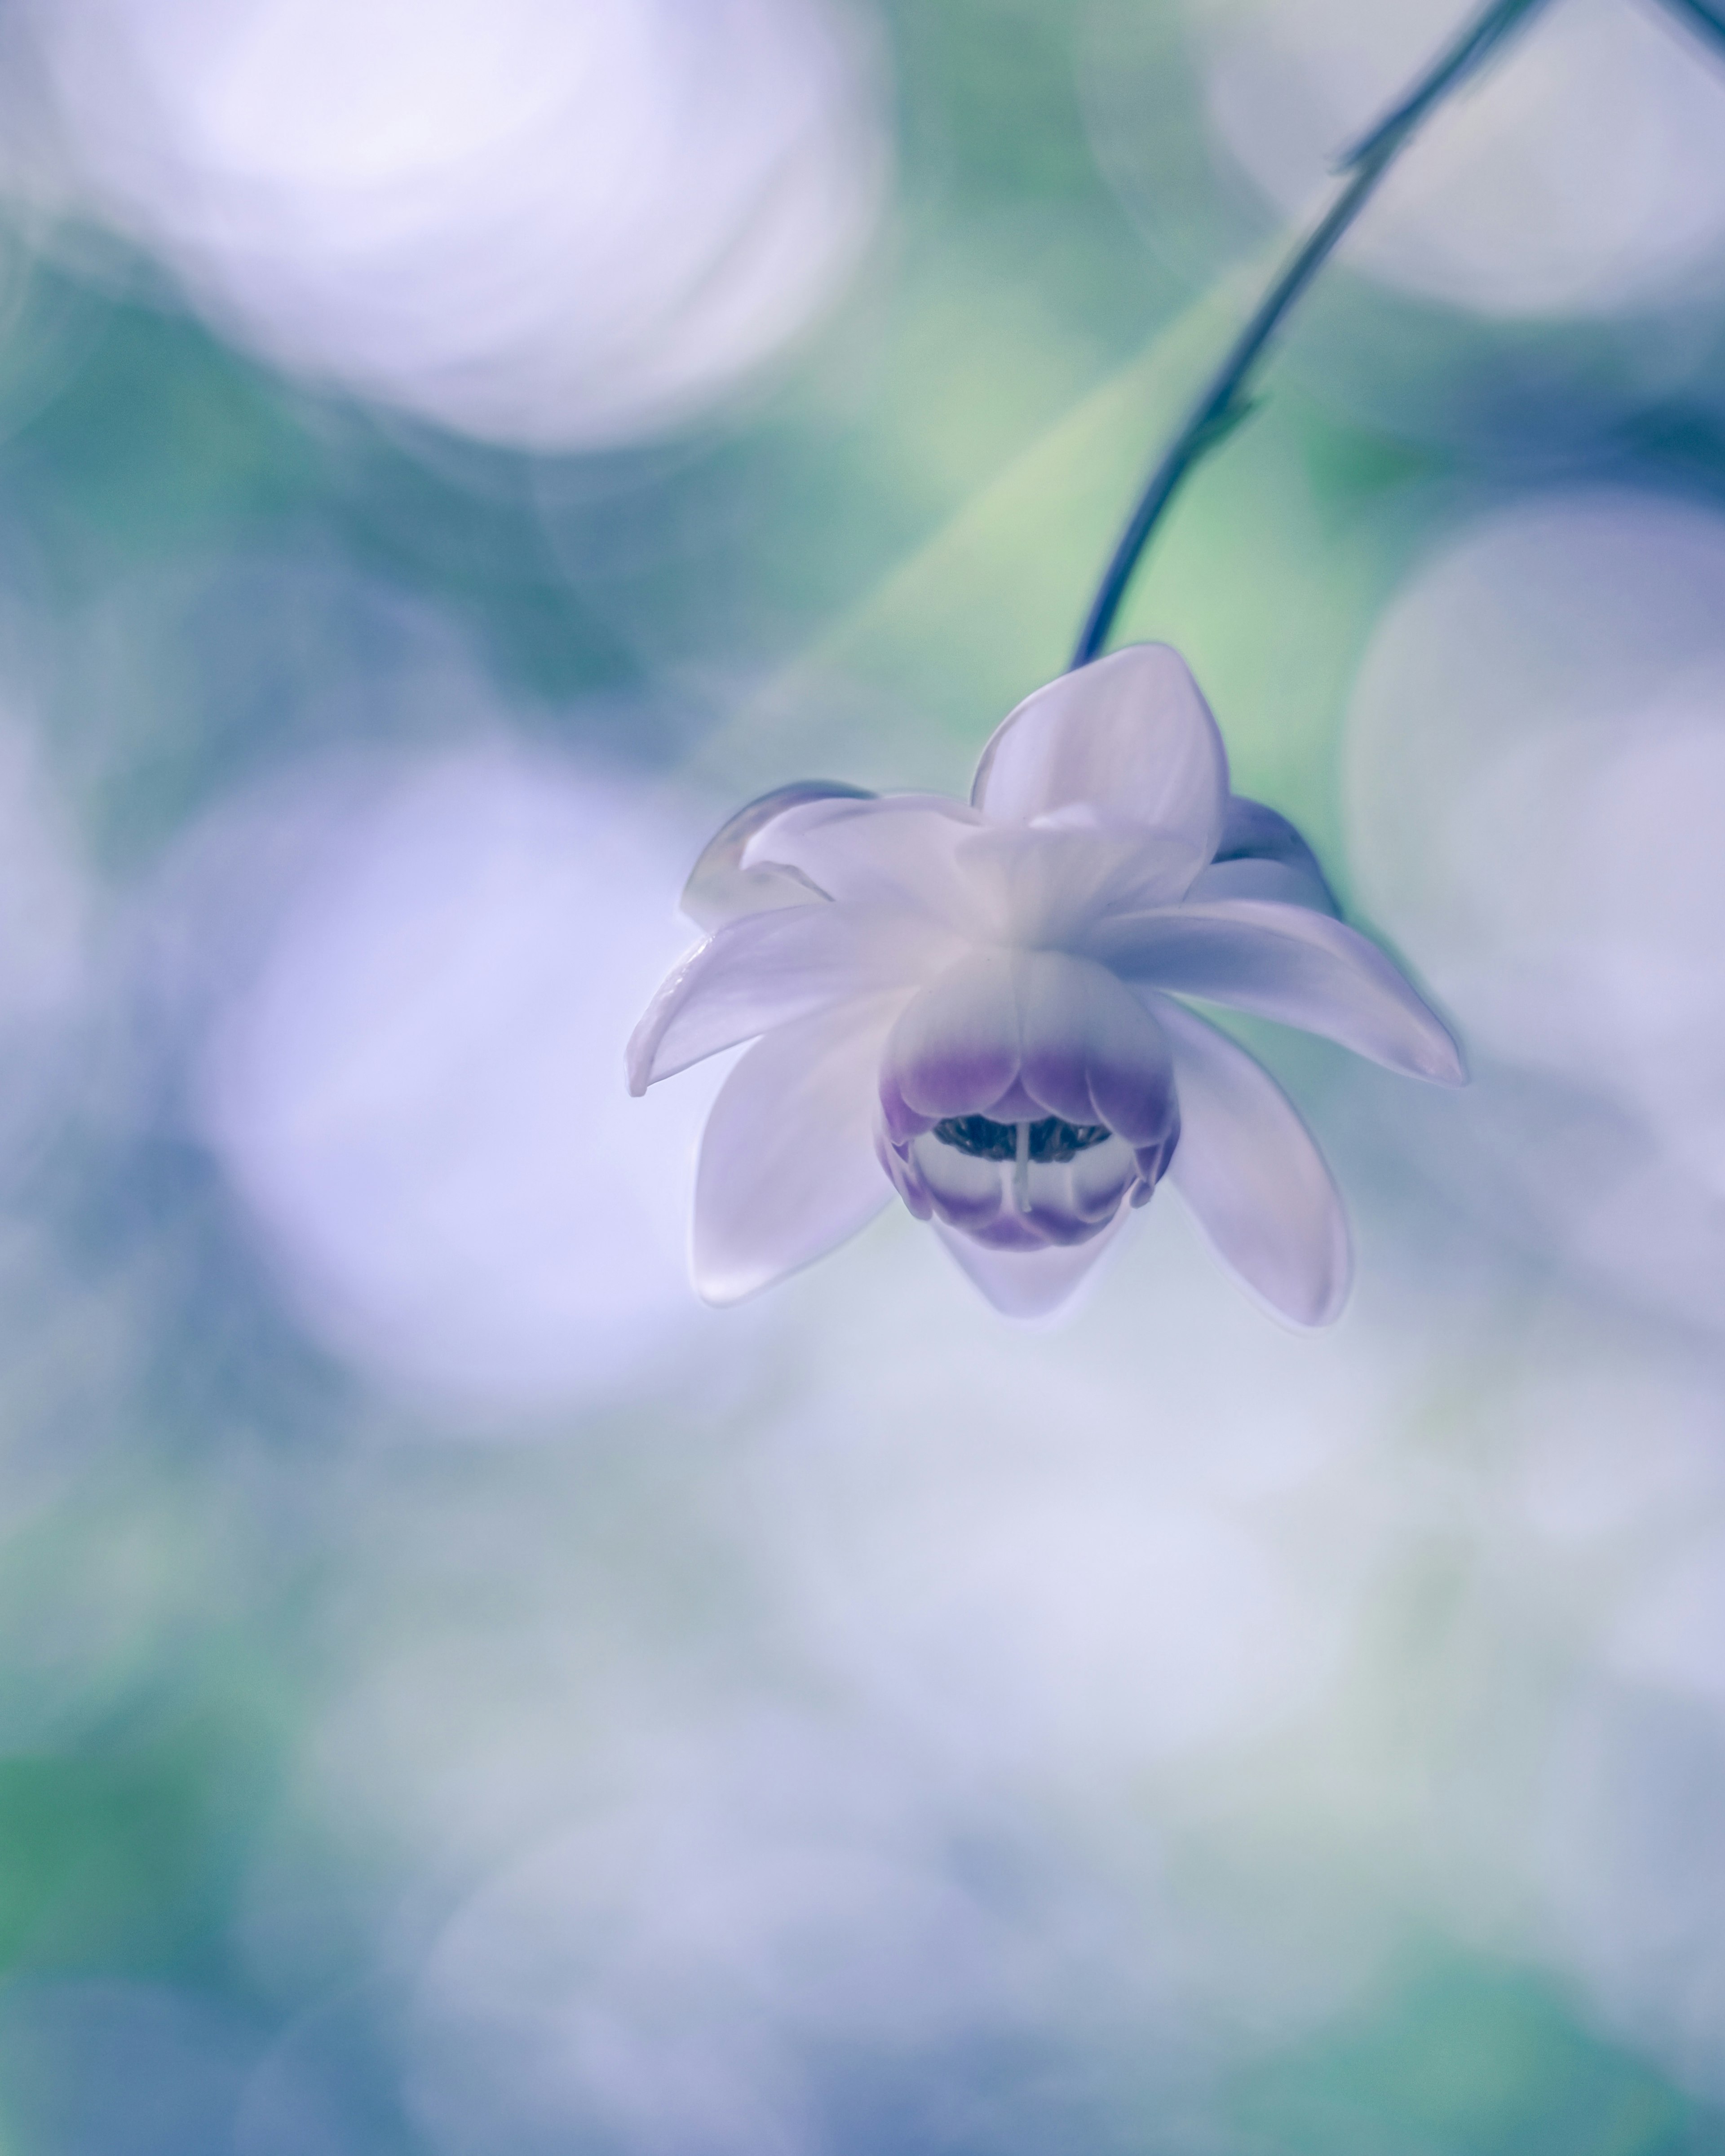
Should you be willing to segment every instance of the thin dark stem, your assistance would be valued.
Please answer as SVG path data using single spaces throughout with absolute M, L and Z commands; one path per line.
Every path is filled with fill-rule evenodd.
M 1504 3 L 1490 7 L 1468 26 L 1403 100 L 1336 162 L 1337 172 L 1351 172 L 1389 147 L 1392 155 L 1449 91 L 1484 64 L 1500 44 L 1542 0 L 1504 0 Z
M 1546 0 L 1495 0 L 1426 71 L 1404 99 L 1343 158 L 1338 168 L 1344 177 L 1340 192 L 1312 233 L 1289 259 L 1224 359 L 1214 381 L 1153 473 L 1104 575 L 1070 662 L 1076 668 L 1095 658 L 1106 643 L 1126 590 L 1157 523 L 1185 477 L 1254 408 L 1245 389 L 1250 374 L 1286 314 L 1312 280 L 1399 153 L 1439 101 L 1477 69 Z M 1706 15 L 1707 0 L 1667 0 L 1667 4 L 1687 6 Z

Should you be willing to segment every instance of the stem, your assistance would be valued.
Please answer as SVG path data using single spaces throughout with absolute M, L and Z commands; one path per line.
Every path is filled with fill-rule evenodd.
M 1102 578 L 1070 663 L 1077 668 L 1096 657 L 1106 642 L 1127 586 L 1158 520 L 1189 471 L 1255 408 L 1245 391 L 1248 377 L 1285 316 L 1310 284 L 1399 152 L 1439 101 L 1481 65 L 1545 0 L 1494 0 L 1432 64 L 1398 105 L 1339 161 L 1342 189 L 1309 236 L 1289 259 L 1226 357 L 1210 387 L 1153 471 Z M 1713 28 L 1720 28 L 1705 0 L 1666 0 L 1666 5 L 1690 9 Z

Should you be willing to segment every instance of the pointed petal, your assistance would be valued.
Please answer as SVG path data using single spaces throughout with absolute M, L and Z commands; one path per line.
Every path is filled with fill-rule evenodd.
M 1049 1316 L 1067 1303 L 1117 1241 L 1131 1214 L 1123 1210 L 1111 1224 L 1083 1243 L 1025 1251 L 990 1250 L 937 1220 L 934 1230 L 952 1256 L 995 1310 L 1009 1318 L 1034 1319 Z
M 900 986 L 906 993 L 950 957 L 950 946 L 903 913 L 821 903 L 747 915 L 723 927 L 690 955 L 662 986 L 630 1039 L 627 1053 L 630 1091 L 639 1096 L 650 1084 L 730 1045 L 854 996 L 865 996 Z
M 1440 1084 L 1463 1084 L 1466 1076 L 1459 1050 L 1448 1031 L 1385 954 L 1358 932 L 1305 906 L 1241 898 L 1181 906 L 1112 918 L 1100 924 L 1087 941 L 1088 952 L 1124 978 L 1234 1007 L 1319 1034 L 1389 1068 Z
M 941 795 L 908 793 L 877 798 L 820 799 L 787 809 L 747 843 L 742 859 L 747 871 L 767 866 L 796 873 L 839 901 L 921 910 L 948 923 L 971 924 L 976 912 L 973 882 L 959 859 L 963 842 L 983 827 L 979 815 L 965 804 Z
M 697 1292 L 710 1304 L 734 1303 L 824 1255 L 860 1229 L 888 1203 L 893 1192 L 876 1157 L 873 1134 L 878 1060 L 897 999 L 872 998 L 783 1025 L 756 1043 L 730 1072 L 714 1104 L 701 1142 L 696 1194 L 691 1260 Z
M 1262 1066 L 1214 1027 L 1168 999 L 1157 997 L 1153 1005 L 1172 1044 L 1180 1095 L 1182 1134 L 1168 1173 L 1223 1262 L 1276 1310 L 1296 1324 L 1312 1327 L 1332 1322 L 1345 1303 L 1352 1270 L 1346 1215 L 1322 1157 L 1296 1110 Z
M 689 877 L 680 901 L 684 913 L 709 932 L 746 913 L 793 904 L 803 904 L 824 895 L 798 871 L 742 866 L 742 855 L 750 841 L 786 811 L 819 800 L 835 798 L 868 798 L 867 791 L 838 781 L 796 782 L 757 798 L 732 815 L 703 850 Z
M 1026 700 L 1003 722 L 983 752 L 972 799 L 993 822 L 1016 823 L 1087 810 L 1101 829 L 1132 825 L 1183 840 L 1194 874 L 1209 860 L 1221 836 L 1228 798 L 1226 756 L 1214 717 L 1182 657 L 1165 644 L 1126 647 L 1055 680 Z

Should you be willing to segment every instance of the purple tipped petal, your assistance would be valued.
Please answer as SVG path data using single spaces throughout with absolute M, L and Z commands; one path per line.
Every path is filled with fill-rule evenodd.
M 1179 1142 L 1180 1125 L 1178 1110 L 1173 1127 L 1162 1139 L 1136 1147 L 1135 1158 L 1139 1183 L 1131 1201 L 1137 1206 L 1147 1203 L 1156 1186 L 1166 1172 Z
M 801 875 L 837 901 L 920 911 L 952 926 L 974 927 L 975 902 L 971 879 L 960 862 L 963 844 L 981 828 L 981 818 L 964 803 L 934 794 L 903 794 L 877 798 L 822 799 L 787 809 L 747 843 L 742 862 L 749 871 L 768 866 Z
M 887 1040 L 880 1075 L 882 1107 L 894 1137 L 907 1137 L 941 1118 L 983 1111 L 1000 1098 L 1017 1075 L 1019 1061 L 1019 1027 L 1012 955 L 1004 951 L 974 952 L 929 983 L 906 1005 Z
M 1000 1214 L 1004 1195 L 1002 1176 L 995 1163 L 957 1152 L 926 1133 L 908 1148 L 915 1187 L 925 1194 L 931 1211 L 949 1224 L 971 1233 L 989 1227 Z
M 920 1172 L 912 1142 L 895 1142 L 878 1124 L 875 1132 L 875 1155 L 883 1172 L 897 1189 L 907 1209 L 916 1219 L 925 1221 L 933 1217 L 933 1199 Z
M 1169 645 L 1150 644 L 1126 648 L 1058 679 L 1021 703 L 997 729 L 980 761 L 971 798 L 996 823 L 1021 824 L 1073 810 L 1088 811 L 1103 829 L 1133 825 L 1184 844 L 1194 875 L 1210 858 L 1222 834 L 1228 797 L 1226 755 L 1213 716 L 1183 659 Z
M 882 1164 L 914 1213 L 934 1218 L 993 1250 L 1026 1250 L 1086 1242 L 1112 1218 L 1138 1178 L 1137 1164 L 1132 1149 L 1117 1137 L 1088 1146 L 1072 1158 L 1061 1160 L 983 1157 L 963 1151 L 929 1131 L 907 1142 L 883 1148 Z
M 950 958 L 952 945 L 903 913 L 822 903 L 752 914 L 726 925 L 692 952 L 664 983 L 630 1039 L 627 1055 L 630 1091 L 639 1095 L 650 1084 L 726 1047 L 852 997 L 871 995 L 899 987 L 906 993 Z
M 1440 1084 L 1463 1084 L 1466 1077 L 1459 1050 L 1447 1030 L 1385 954 L 1358 932 L 1305 906 L 1243 899 L 1168 908 L 1105 921 L 1089 937 L 1089 952 L 1123 978 L 1231 1006 L 1319 1034 L 1392 1069 Z
M 1027 1180 L 1028 1204 L 1019 1215 L 1024 1227 L 1046 1244 L 1066 1247 L 1091 1240 L 1103 1224 L 1113 1218 L 1137 1178 L 1137 1165 L 1131 1148 L 1116 1138 L 1071 1161 L 1030 1169 Z M 998 1239 L 985 1233 L 982 1240 L 993 1242 Z
M 1158 1140 L 1167 1133 L 1173 1118 L 1173 1081 L 1168 1048 L 1153 1019 L 1113 975 L 1100 966 L 1050 953 L 1031 953 L 1018 961 L 1023 1079 L 1029 1091 L 1052 1112 L 1076 1123 L 1102 1122 L 1134 1146 Z
M 959 1232 L 936 1223 L 936 1231 L 947 1251 L 996 1311 L 1009 1317 L 1029 1320 L 1049 1316 L 1068 1302 L 1117 1240 L 1128 1215 L 1123 1209 L 1114 1224 L 1086 1241 L 1065 1246 L 1049 1246 L 1030 1250 L 1004 1250 L 987 1248 Z
M 875 998 L 785 1024 L 754 1045 L 728 1075 L 713 1107 L 702 1140 L 696 1193 L 691 1259 L 697 1291 L 711 1304 L 732 1303 L 819 1257 L 859 1230 L 890 1200 L 892 1190 L 876 1159 L 874 1143 L 875 1075 L 881 1042 L 897 1005 Z
M 1135 1156 L 1124 1164 L 1116 1157 L 1113 1147 L 1103 1146 L 1081 1152 L 1068 1166 L 1070 1202 L 1076 1217 L 1094 1224 L 1112 1217 L 1137 1173 L 1139 1164 Z
M 732 817 L 703 850 L 685 886 L 680 905 L 684 913 L 709 932 L 747 913 L 809 901 L 827 896 L 798 870 L 770 867 L 744 868 L 743 854 L 749 843 L 785 812 L 824 798 L 870 798 L 866 791 L 837 781 L 805 781 L 788 785 L 754 800 Z
M 1014 969 L 1019 1015 L 1022 1078 L 1025 1089 L 1040 1108 L 1080 1125 L 1096 1120 L 1091 1085 L 1091 1065 L 1106 1030 L 1106 1005 L 1095 983 L 1103 980 L 1128 1003 L 1132 999 L 1104 970 L 1046 953 L 1030 953 L 1019 958 Z
M 1301 1327 L 1324 1326 L 1337 1317 L 1347 1299 L 1352 1264 L 1345 1214 L 1322 1155 L 1295 1109 L 1263 1068 L 1213 1026 L 1168 1000 L 1158 996 L 1155 1008 L 1173 1045 L 1181 1100 L 1183 1132 L 1168 1174 L 1224 1263 L 1278 1312 Z
M 999 1121 L 1035 1121 L 1051 1113 L 1078 1125 L 1104 1123 L 1135 1147 L 1164 1142 L 1176 1122 L 1172 1069 L 1166 1045 L 1145 1007 L 1105 968 L 1056 952 L 975 951 L 922 988 L 906 1007 L 888 1041 L 881 1070 L 881 1106 L 890 1135 L 904 1142 L 942 1118 L 982 1113 Z

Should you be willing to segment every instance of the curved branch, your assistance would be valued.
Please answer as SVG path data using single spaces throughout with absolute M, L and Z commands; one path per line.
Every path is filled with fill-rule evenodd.
M 1403 148 L 1439 102 L 1477 69 L 1546 0 L 1492 0 L 1492 3 L 1460 34 L 1391 111 L 1337 162 L 1343 184 L 1327 213 L 1284 266 L 1227 356 L 1209 388 L 1153 473 L 1104 575 L 1070 662 L 1075 668 L 1096 657 L 1106 642 L 1129 583 L 1159 518 L 1189 471 L 1255 409 L 1246 387 L 1250 372 L 1289 310 L 1306 290 Z M 1667 5 L 1688 8 L 1712 22 L 1702 0 L 1667 0 Z

